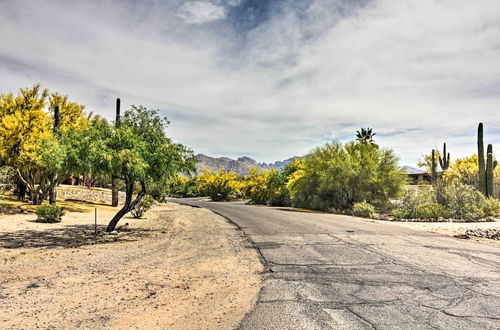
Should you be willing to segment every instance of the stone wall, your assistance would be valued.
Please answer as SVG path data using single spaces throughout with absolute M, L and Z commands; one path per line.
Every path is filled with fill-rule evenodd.
M 61 199 L 66 199 L 100 203 L 111 204 L 111 190 L 102 188 L 89 188 L 82 186 L 60 185 L 57 190 L 57 197 Z M 125 193 L 120 191 L 119 196 L 119 200 L 121 204 L 125 199 Z

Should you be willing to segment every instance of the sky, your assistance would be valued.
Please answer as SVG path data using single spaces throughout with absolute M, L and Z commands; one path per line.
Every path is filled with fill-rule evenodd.
M 113 119 L 115 98 L 121 97 L 123 107 L 140 104 L 157 109 L 172 122 L 166 131 L 174 141 L 188 145 L 197 153 L 229 157 L 250 156 L 258 161 L 271 162 L 305 154 L 313 148 L 333 140 L 350 141 L 360 127 L 372 127 L 377 134 L 374 139 L 382 147 L 392 148 L 404 164 L 414 166 L 422 155 L 446 142 L 453 159 L 476 152 L 476 132 L 479 121 L 485 124 L 485 142 L 500 147 L 500 0 L 230 0 L 85 0 L 0 0 L 0 93 L 15 92 L 20 88 L 40 83 L 43 87 L 69 95 L 72 100 L 86 105 L 86 109 Z

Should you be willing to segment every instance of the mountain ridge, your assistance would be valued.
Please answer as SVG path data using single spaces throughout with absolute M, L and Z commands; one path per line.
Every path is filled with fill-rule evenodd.
M 280 161 L 276 161 L 273 163 L 264 163 L 266 162 L 259 163 L 255 160 L 247 156 L 243 156 L 236 159 L 232 159 L 228 157 L 212 157 L 200 153 L 195 156 L 196 162 L 196 170 L 198 174 L 205 168 L 213 172 L 219 171 L 219 169 L 223 168 L 227 171 L 232 171 L 237 173 L 240 175 L 247 175 L 251 169 L 256 167 L 265 170 L 269 170 L 273 168 L 280 170 L 296 158 L 301 158 L 296 156 Z

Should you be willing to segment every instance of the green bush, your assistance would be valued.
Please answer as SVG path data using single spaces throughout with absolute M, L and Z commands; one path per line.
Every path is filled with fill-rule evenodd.
M 392 211 L 392 215 L 397 219 L 410 219 L 412 218 L 411 214 L 407 211 L 403 209 L 396 209 Z
M 294 206 L 328 211 L 337 210 L 351 210 L 354 203 L 365 201 L 378 207 L 382 207 L 388 204 L 391 198 L 400 196 L 403 191 L 406 181 L 406 177 L 398 164 L 398 159 L 394 154 L 392 150 L 382 149 L 373 144 L 354 142 L 345 144 L 334 142 L 315 149 L 303 159 L 299 168 L 291 177 L 287 184 Z
M 417 219 L 418 217 L 417 210 L 419 206 L 423 204 L 434 203 L 435 199 L 433 192 L 428 190 L 415 190 L 411 189 L 406 191 L 401 200 L 396 210 L 392 212 L 394 216 L 399 219 Z
M 446 207 L 451 218 L 457 219 L 461 219 L 470 221 L 479 219 L 485 216 L 484 208 L 486 197 L 473 186 L 457 182 L 447 183 L 440 181 L 435 184 L 436 201 L 440 204 Z
M 436 203 L 424 203 L 417 206 L 415 217 L 417 219 L 421 219 L 436 220 L 440 218 L 446 218 L 448 217 L 448 213 L 446 209 L 443 205 Z
M 361 202 L 358 202 L 353 204 L 352 210 L 352 214 L 355 216 L 367 218 L 373 218 L 375 214 L 375 207 L 369 203 L 365 201 Z
M 484 200 L 483 209 L 485 216 L 491 217 L 495 217 L 499 215 L 500 211 L 500 200 L 497 199 L 493 197 L 489 197 Z
M 44 204 L 46 205 L 41 205 L 36 208 L 35 213 L 37 216 L 37 220 L 38 222 L 49 223 L 54 223 L 61 222 L 62 218 L 65 213 L 64 208 L 60 206 L 48 204 Z
M 134 218 L 141 218 L 144 214 L 146 212 L 154 205 L 155 201 L 153 197 L 149 195 L 146 195 L 140 200 L 132 210 L 131 212 Z

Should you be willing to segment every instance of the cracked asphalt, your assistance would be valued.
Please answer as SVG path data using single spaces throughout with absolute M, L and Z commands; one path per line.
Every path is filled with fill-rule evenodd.
M 340 215 L 304 212 L 288 208 L 277 208 L 246 205 L 242 203 L 225 203 L 205 202 L 194 199 L 183 199 L 173 201 L 193 206 L 207 208 L 225 217 L 241 228 L 260 252 L 265 266 L 263 285 L 255 307 L 244 319 L 240 325 L 241 329 L 494 329 L 500 329 L 500 251 L 497 247 L 428 233 L 418 232 L 390 224 L 382 224 L 363 219 Z

